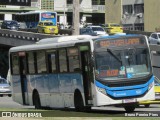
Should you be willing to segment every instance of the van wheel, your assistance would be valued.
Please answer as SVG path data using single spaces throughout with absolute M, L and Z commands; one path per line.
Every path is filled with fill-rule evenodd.
M 83 111 L 84 109 L 84 104 L 82 96 L 80 92 L 78 91 L 76 91 L 74 95 L 74 103 L 76 111 Z
M 36 109 L 41 109 L 41 105 L 39 96 L 38 92 L 35 92 L 33 95 L 33 100 L 35 108 Z

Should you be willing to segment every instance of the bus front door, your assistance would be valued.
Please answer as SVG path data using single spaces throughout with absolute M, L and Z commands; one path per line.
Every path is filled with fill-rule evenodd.
M 27 69 L 26 64 L 26 57 L 24 56 L 19 56 L 20 66 L 20 76 L 21 86 L 22 94 L 23 104 L 25 105 L 29 104 L 28 97 L 27 80 L 26 75 L 26 69 L 27 71 L 26 67 Z
M 92 95 L 91 90 L 92 92 L 91 87 L 91 79 L 92 79 L 91 75 L 92 77 L 91 73 L 92 75 L 91 68 L 91 67 L 89 63 L 90 63 L 89 59 L 90 61 L 90 52 L 88 51 L 81 51 L 81 63 L 83 78 L 83 83 L 84 87 L 83 85 L 84 89 L 85 101 L 86 105 L 93 104 L 91 103 L 92 97 Z

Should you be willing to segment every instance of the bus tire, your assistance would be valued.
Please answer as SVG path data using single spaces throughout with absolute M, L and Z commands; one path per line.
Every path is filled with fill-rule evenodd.
M 8 97 L 11 97 L 13 95 L 9 94 Z
M 80 91 L 77 90 L 74 95 L 74 104 L 76 111 L 84 111 L 84 107 L 85 109 L 83 99 L 81 94 Z
M 41 109 L 40 97 L 39 96 L 38 92 L 36 92 L 38 91 L 34 92 L 33 97 L 33 103 L 35 107 L 35 109 Z
M 91 106 L 85 106 L 85 109 L 84 109 L 86 112 L 90 112 L 91 110 Z
M 133 112 L 135 109 L 135 105 L 126 105 L 128 106 L 124 106 L 125 111 L 128 113 Z
M 150 104 L 145 104 L 145 106 L 144 104 L 145 108 L 149 108 Z

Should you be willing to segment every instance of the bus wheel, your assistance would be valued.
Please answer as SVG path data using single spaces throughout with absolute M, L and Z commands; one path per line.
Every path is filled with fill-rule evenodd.
M 84 104 L 82 96 L 80 92 L 78 91 L 76 91 L 74 95 L 74 103 L 76 111 L 83 111 L 84 109 Z
M 143 105 L 145 106 L 145 108 L 149 108 L 150 104 Z
M 130 105 L 126 106 L 124 106 L 124 109 L 127 110 L 125 111 L 129 113 L 134 111 L 135 110 L 135 106 L 133 104 L 132 106 Z
M 8 97 L 11 97 L 13 95 L 9 94 Z
M 40 99 L 39 96 L 38 92 L 35 92 L 33 96 L 33 100 L 35 108 L 36 109 L 40 109 L 41 107 Z
M 91 106 L 86 106 L 84 110 L 87 112 L 90 112 L 91 110 Z

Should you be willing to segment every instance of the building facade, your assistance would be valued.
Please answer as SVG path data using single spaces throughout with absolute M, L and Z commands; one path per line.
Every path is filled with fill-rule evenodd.
M 85 23 L 90 23 L 97 24 L 104 23 L 105 19 L 105 0 L 79 0 L 80 4 L 80 22 Z M 55 0 L 54 3 L 54 10 L 58 12 L 58 19 L 61 24 L 72 24 L 72 20 L 73 0 Z
M 125 29 L 132 30 L 139 30 L 143 31 L 144 29 L 144 0 L 106 0 L 106 10 L 105 15 L 106 13 L 106 19 L 105 23 L 110 22 L 114 22 L 119 23 L 123 25 Z
M 0 21 L 7 20 L 12 20 L 12 15 L 19 12 L 25 12 L 35 10 L 40 10 L 41 8 L 41 0 L 31 0 L 31 6 L 18 6 L 4 5 L 0 5 Z
M 106 0 L 106 6 L 105 19 L 105 23 L 112 22 L 120 23 L 123 24 L 124 28 L 130 30 L 138 30 L 151 32 L 160 31 L 160 14 L 159 9 L 160 1 L 158 0 Z
M 122 0 L 122 13 L 121 22 L 126 29 L 133 30 L 137 30 L 144 31 L 144 0 Z
M 124 29 L 135 30 L 149 31 L 151 32 L 156 31 L 160 31 L 160 21 L 159 23 L 160 18 L 160 14 L 159 9 L 160 1 L 158 0 L 79 0 L 80 2 L 80 22 L 93 23 L 93 24 L 112 23 L 118 23 L 122 24 L 126 28 Z M 33 10 L 39 10 L 56 11 L 58 14 L 58 22 L 62 24 L 72 24 L 72 12 L 73 5 L 72 0 L 31 0 L 31 6 L 18 6 L 0 5 L 0 21 L 5 20 L 11 20 L 12 18 L 12 14 L 19 12 L 25 12 Z
M 73 0 L 31 0 L 31 5 L 30 7 L 26 6 L 4 6 L 0 5 L 0 20 L 3 20 L 12 19 L 12 14 L 14 13 L 21 12 L 25 12 L 33 10 L 41 10 L 52 11 L 56 11 L 58 14 L 58 22 L 62 24 L 72 24 Z M 105 0 L 79 0 L 80 2 L 80 22 L 83 22 L 96 24 L 100 24 L 104 23 L 105 19 Z
M 160 31 L 160 11 L 159 13 L 160 5 L 160 0 L 144 0 L 144 25 L 145 31 L 153 32 L 158 31 Z
M 106 7 L 105 12 L 105 23 L 120 23 L 121 19 L 121 15 L 122 11 L 121 13 L 122 9 L 122 1 L 120 0 L 115 0 L 117 1 L 113 0 L 106 0 L 106 5 L 105 9 Z

